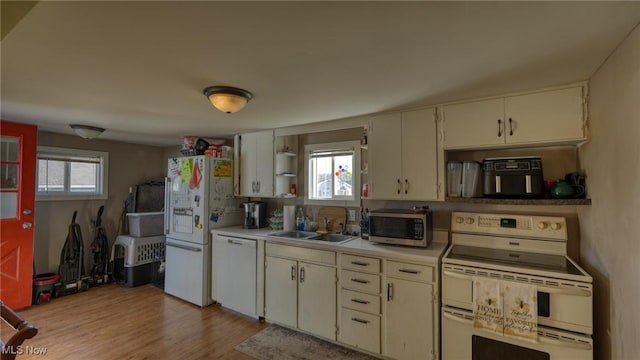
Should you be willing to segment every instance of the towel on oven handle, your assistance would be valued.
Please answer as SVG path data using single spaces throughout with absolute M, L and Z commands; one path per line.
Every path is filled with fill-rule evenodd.
M 479 328 L 502 335 L 503 333 L 503 298 L 501 292 L 501 285 L 500 280 L 473 276 L 473 327 Z
M 507 336 L 530 341 L 537 342 L 537 310 L 538 306 L 537 299 L 537 285 L 520 283 L 509 281 L 501 281 L 501 288 L 503 295 L 504 317 L 504 336 Z

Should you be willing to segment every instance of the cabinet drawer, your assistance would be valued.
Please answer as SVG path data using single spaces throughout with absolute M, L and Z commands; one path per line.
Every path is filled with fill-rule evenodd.
M 386 274 L 389 276 L 408 279 L 421 281 L 433 282 L 433 267 L 426 265 L 421 265 L 398 262 L 392 261 L 388 261 L 387 264 Z
M 347 270 L 341 270 L 341 283 L 344 288 L 370 293 L 378 294 L 380 291 L 380 276 L 378 275 L 364 273 Z
M 380 354 L 380 340 L 381 336 L 380 321 L 381 317 L 343 308 L 341 314 L 340 329 L 337 341 L 374 353 Z
M 355 310 L 361 311 L 373 314 L 380 314 L 380 295 L 372 295 L 345 289 L 341 289 L 341 306 Z
M 332 265 L 336 264 L 336 252 L 315 249 L 311 249 L 293 246 L 283 245 L 279 244 L 267 243 L 265 251 L 267 256 L 284 257 L 305 261 L 314 262 Z
M 381 263 L 380 259 L 373 258 L 353 255 L 346 254 L 342 254 L 341 259 L 341 267 L 346 268 L 353 269 L 359 271 L 375 273 L 379 273 L 381 268 L 380 263 Z

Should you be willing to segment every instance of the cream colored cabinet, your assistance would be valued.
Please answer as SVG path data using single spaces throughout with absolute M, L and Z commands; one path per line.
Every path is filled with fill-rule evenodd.
M 338 341 L 348 345 L 374 353 L 380 354 L 381 350 L 381 259 L 348 254 L 341 254 L 340 260 L 341 270 L 340 283 L 341 287 L 339 300 L 340 308 Z
M 444 149 L 456 149 L 498 147 L 523 145 L 576 143 L 587 138 L 584 109 L 584 86 L 575 86 L 568 88 L 537 92 L 533 93 L 443 106 L 440 111 L 443 129 L 443 137 L 442 141 Z
M 274 132 L 270 130 L 260 132 L 241 134 L 239 137 L 239 179 L 237 182 L 239 185 L 239 195 L 247 197 L 274 197 Z
M 434 289 L 437 289 L 435 268 L 430 266 L 391 261 L 387 261 L 386 273 L 385 330 L 385 340 L 384 355 L 396 359 L 437 359 L 438 327 L 436 316 L 438 309 L 437 295 Z
M 368 131 L 369 141 L 369 198 L 375 199 L 430 200 L 436 200 L 441 199 L 438 184 L 438 156 L 437 131 L 435 117 L 435 107 L 421 110 L 379 115 L 372 118 Z
M 318 336 L 336 341 L 336 283 L 335 252 L 266 243 L 265 276 L 265 316 L 268 320 L 300 329 Z

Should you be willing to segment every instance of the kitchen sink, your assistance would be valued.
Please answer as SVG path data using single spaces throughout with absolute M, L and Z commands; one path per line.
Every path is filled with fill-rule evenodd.
M 302 239 L 306 239 L 314 236 L 318 236 L 318 234 L 314 232 L 296 231 L 283 231 L 285 232 L 281 232 L 269 234 L 271 236 L 284 237 L 289 238 Z
M 356 237 L 350 235 L 338 234 L 334 233 L 328 234 L 318 234 L 314 232 L 296 231 L 285 231 L 283 232 L 278 232 L 269 234 L 269 236 L 281 237 L 288 238 L 305 240 L 314 241 L 320 241 L 341 244 L 356 238 Z

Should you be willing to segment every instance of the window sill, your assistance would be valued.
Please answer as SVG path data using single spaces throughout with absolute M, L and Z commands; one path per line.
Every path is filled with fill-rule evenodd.
M 75 201 L 98 200 L 103 200 L 108 199 L 108 195 L 97 195 L 81 194 L 77 195 L 61 194 L 55 195 L 36 195 L 36 202 L 45 201 Z

